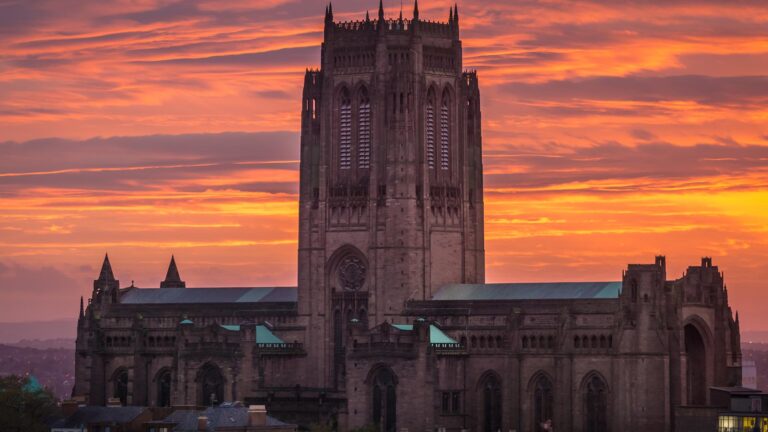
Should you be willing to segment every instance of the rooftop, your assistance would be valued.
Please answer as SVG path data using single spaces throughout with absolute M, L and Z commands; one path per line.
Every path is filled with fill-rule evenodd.
M 550 300 L 573 299 L 617 299 L 621 291 L 622 282 L 559 282 L 557 283 L 506 283 L 484 284 L 451 284 L 441 287 L 434 295 L 432 300 L 445 301 L 510 300 Z
M 278 302 L 297 302 L 297 287 L 268 287 L 246 288 L 142 288 L 132 287 L 127 289 L 120 298 L 120 304 L 185 304 L 208 303 L 255 303 Z

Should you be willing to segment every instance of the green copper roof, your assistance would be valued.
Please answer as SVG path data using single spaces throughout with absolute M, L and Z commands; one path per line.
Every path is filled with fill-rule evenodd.
M 447 335 L 440 329 L 431 323 L 430 328 L 430 344 L 454 344 L 459 343 Z M 409 324 L 393 324 L 393 327 L 397 328 L 404 331 L 413 331 L 413 325 Z
M 42 391 L 43 388 L 39 381 L 35 376 L 30 374 L 27 378 L 27 382 L 22 387 L 23 391 L 29 393 L 36 393 Z
M 263 325 L 256 325 L 256 342 L 259 344 L 287 344 L 272 332 L 267 326 Z M 227 330 L 234 331 L 239 331 L 241 327 L 240 325 L 221 325 L 221 327 Z
M 189 324 L 193 324 L 193 322 L 192 321 L 188 319 L 185 319 L 181 321 L 180 324 L 185 324 L 185 325 Z
M 621 291 L 622 282 L 563 282 L 559 283 L 507 283 L 485 284 L 452 284 L 441 287 L 431 300 L 461 300 L 465 301 L 482 300 L 539 300 L 562 299 L 617 299 Z

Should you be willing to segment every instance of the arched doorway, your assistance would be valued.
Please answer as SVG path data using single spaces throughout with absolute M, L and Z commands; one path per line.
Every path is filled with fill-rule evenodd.
M 686 367 L 687 399 L 689 405 L 706 405 L 707 395 L 707 384 L 706 376 L 707 370 L 706 351 L 706 347 L 703 336 L 695 325 L 691 324 L 687 324 L 684 328 L 685 349 L 687 361 Z
M 122 368 L 117 370 L 113 376 L 113 397 L 119 399 L 122 406 L 127 405 L 128 385 L 128 371 Z
M 219 368 L 215 365 L 208 363 L 202 367 L 199 376 L 199 390 L 200 388 L 199 399 L 202 406 L 214 406 L 223 402 L 224 394 L 224 378 Z
M 481 426 L 480 430 L 484 432 L 496 432 L 502 429 L 502 402 L 501 381 L 495 373 L 488 373 L 482 378 L 480 387 L 481 395 Z
M 553 420 L 553 387 L 551 382 L 546 375 L 541 374 L 535 379 L 533 389 L 533 407 L 534 413 L 533 417 L 534 423 L 533 431 L 537 432 L 542 430 L 542 426 L 545 422 Z
M 608 389 L 607 385 L 603 379 L 597 375 L 593 375 L 586 380 L 584 387 L 585 432 L 608 432 Z
M 156 405 L 160 407 L 167 407 L 171 406 L 171 381 L 172 379 L 170 370 L 164 369 L 160 371 L 156 380 L 157 386 L 157 398 Z
M 384 367 L 376 371 L 371 382 L 371 418 L 373 423 L 377 426 L 379 431 L 388 432 L 394 432 L 396 429 L 397 415 L 396 403 L 397 405 L 396 384 L 397 386 L 396 378 L 390 369 Z

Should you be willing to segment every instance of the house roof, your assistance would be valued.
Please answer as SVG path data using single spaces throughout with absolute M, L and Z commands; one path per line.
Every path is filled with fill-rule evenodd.
M 528 300 L 591 299 L 605 299 L 618 298 L 621 291 L 622 282 L 560 282 L 556 283 L 505 283 L 483 284 L 450 284 L 442 287 L 433 295 L 432 300 L 461 300 L 465 301 L 482 300 Z
M 226 428 L 233 428 L 244 427 L 248 425 L 248 407 L 238 406 L 220 406 L 216 407 L 210 407 L 204 410 L 177 410 L 164 419 L 164 423 L 177 423 L 173 430 L 175 432 L 198 432 L 198 417 L 205 416 L 208 420 L 208 431 L 214 431 Z M 266 426 L 285 426 L 286 424 L 270 416 L 267 416 Z
M 297 287 L 267 287 L 245 288 L 134 288 L 126 289 L 120 299 L 120 304 L 191 304 L 214 303 L 254 303 L 277 302 L 297 302 Z
M 432 323 L 430 326 L 430 344 L 454 344 L 459 343 L 447 335 L 439 328 Z M 393 328 L 394 327 L 400 330 L 409 331 L 413 330 L 413 324 L 393 324 Z
M 85 406 L 79 408 L 72 415 L 57 422 L 54 426 L 60 428 L 72 428 L 83 427 L 95 423 L 125 424 L 131 422 L 144 412 L 148 408 L 137 406 L 105 407 L 103 406 Z

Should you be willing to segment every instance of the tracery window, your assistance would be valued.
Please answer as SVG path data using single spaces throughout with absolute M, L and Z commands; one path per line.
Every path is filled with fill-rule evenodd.
M 120 369 L 115 375 L 113 384 L 114 388 L 113 397 L 120 400 L 121 405 L 125 406 L 127 404 L 128 386 L 128 372 L 124 369 Z
M 585 395 L 586 432 L 608 432 L 607 411 L 607 386 L 603 380 L 597 376 L 592 376 L 587 383 Z
M 358 167 L 361 169 L 368 169 L 370 165 L 371 137 L 371 109 L 370 102 L 367 91 L 363 88 L 360 92 L 359 100 L 358 113 Z
M 482 430 L 485 432 L 496 432 L 501 430 L 501 420 L 502 416 L 501 409 L 502 405 L 501 400 L 501 384 L 495 375 L 489 375 L 484 381 L 482 388 L 483 395 L 482 416 Z
M 426 125 L 425 126 L 427 162 L 429 169 L 434 169 L 435 165 L 435 99 L 434 92 L 431 88 L 427 97 L 427 102 L 425 116 Z
M 442 170 L 448 170 L 449 168 L 450 140 L 449 126 L 449 101 L 450 97 L 447 90 L 443 94 L 440 115 L 440 166 Z
M 547 377 L 542 375 L 537 380 L 535 384 L 533 397 L 534 417 L 535 426 L 539 427 L 546 422 L 552 420 L 553 416 L 553 391 L 551 382 Z
M 343 170 L 352 168 L 352 146 L 351 127 L 352 123 L 351 114 L 351 102 L 348 91 L 344 89 L 341 94 L 341 97 L 339 109 L 339 168 Z
M 378 426 L 378 430 L 384 432 L 394 432 L 396 428 L 396 383 L 392 372 L 387 369 L 381 369 L 376 375 L 373 380 L 372 395 L 372 419 L 374 424 Z
M 163 370 L 159 375 L 157 381 L 157 406 L 162 407 L 166 407 L 170 406 L 171 398 L 171 372 L 168 370 Z

